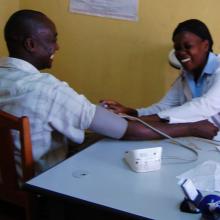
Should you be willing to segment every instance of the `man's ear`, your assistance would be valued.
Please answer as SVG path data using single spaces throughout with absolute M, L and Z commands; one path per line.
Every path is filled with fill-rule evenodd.
M 25 39 L 23 43 L 23 45 L 26 51 L 31 52 L 35 51 L 36 45 L 36 44 L 33 38 L 29 37 L 25 38 Z

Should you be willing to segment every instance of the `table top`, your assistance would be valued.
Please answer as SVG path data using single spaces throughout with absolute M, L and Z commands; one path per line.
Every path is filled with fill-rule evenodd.
M 179 206 L 184 197 L 183 193 L 177 183 L 178 181 L 177 176 L 203 162 L 209 160 L 220 162 L 220 152 L 216 151 L 214 145 L 198 138 L 189 137 L 185 138 L 177 138 L 184 143 L 197 146 L 201 149 L 198 150 L 199 156 L 197 160 L 193 162 L 188 162 L 183 159 L 191 159 L 195 156 L 192 152 L 167 140 L 147 141 L 126 141 L 107 139 L 102 140 L 94 144 L 34 178 L 27 182 L 26 187 L 34 189 L 48 191 L 73 198 L 82 200 L 136 215 L 157 220 L 172 219 L 179 220 L 200 219 L 200 214 L 191 214 L 180 212 Z M 135 149 L 151 147 L 156 147 L 161 146 L 163 150 L 162 157 L 162 164 L 160 170 L 143 173 L 137 173 L 131 170 L 123 158 L 125 151 Z

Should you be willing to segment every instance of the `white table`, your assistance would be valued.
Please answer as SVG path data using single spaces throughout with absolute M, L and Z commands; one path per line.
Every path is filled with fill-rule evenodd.
M 96 143 L 45 172 L 27 182 L 27 188 L 40 192 L 41 190 L 55 193 L 58 195 L 82 200 L 117 210 L 151 219 L 162 220 L 179 220 L 200 219 L 200 214 L 191 214 L 180 212 L 179 205 L 184 196 L 180 188 L 177 184 L 178 180 L 176 176 L 207 160 L 214 160 L 220 162 L 220 152 L 215 151 L 215 145 L 205 142 L 201 139 L 188 137 L 190 138 L 178 138 L 185 143 L 193 143 L 200 147 L 198 160 L 190 163 L 184 163 L 179 159 L 165 159 L 169 156 L 173 156 L 183 158 L 191 158 L 194 156 L 192 152 L 180 146 L 171 143 L 167 140 L 151 141 L 118 141 L 109 139 L 105 139 Z M 155 147 L 158 146 L 163 146 L 163 154 L 162 166 L 160 170 L 146 173 L 139 173 L 133 172 L 123 160 L 124 151 L 131 149 L 150 147 Z

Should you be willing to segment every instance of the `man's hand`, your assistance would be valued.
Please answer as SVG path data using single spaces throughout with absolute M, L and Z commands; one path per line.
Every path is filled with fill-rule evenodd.
M 191 130 L 192 134 L 192 136 L 200 137 L 208 139 L 213 139 L 214 136 L 216 136 L 219 130 L 215 125 L 207 120 L 204 120 L 202 121 L 195 122 L 190 124 L 192 125 L 189 125 L 189 129 Z

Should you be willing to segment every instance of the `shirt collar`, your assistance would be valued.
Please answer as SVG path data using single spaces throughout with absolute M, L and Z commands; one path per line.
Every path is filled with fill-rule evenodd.
M 205 67 L 204 68 L 203 73 L 208 74 L 213 74 L 218 66 L 219 66 L 219 63 L 218 58 L 214 53 L 210 52 L 209 55 L 207 63 Z
M 13 68 L 23 71 L 33 73 L 40 73 L 40 71 L 33 66 L 33 65 L 28 62 L 21 59 L 14 58 L 10 57 L 2 57 L 4 58 L 0 58 L 0 67 L 9 68 Z

